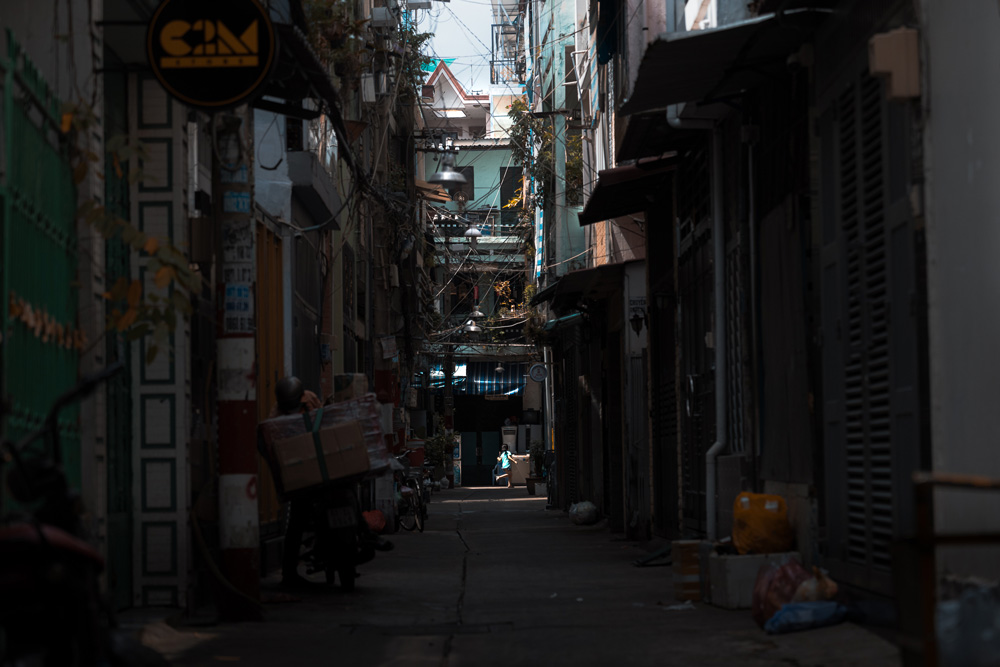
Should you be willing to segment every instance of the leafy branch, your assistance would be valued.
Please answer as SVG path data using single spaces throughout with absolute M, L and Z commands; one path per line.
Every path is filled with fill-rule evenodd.
M 91 226 L 106 240 L 119 240 L 133 250 L 149 257 L 146 268 L 153 273 L 153 283 L 162 293 L 147 291 L 139 280 L 121 277 L 103 295 L 111 307 L 105 328 L 122 333 L 130 342 L 152 334 L 153 342 L 146 347 L 146 362 L 151 364 L 160 349 L 169 346 L 169 334 L 175 330 L 179 318 L 188 318 L 193 310 L 186 293 L 200 293 L 203 279 L 192 267 L 186 255 L 166 239 L 149 235 L 138 229 L 130 222 L 116 215 L 96 198 L 83 200 L 77 209 L 76 216 Z M 75 184 L 80 185 L 101 158 L 81 144 L 80 140 L 98 120 L 88 104 L 65 104 L 63 110 L 61 130 L 69 139 L 71 167 Z M 131 143 L 126 136 L 115 136 L 107 140 L 105 148 L 116 177 L 133 184 L 145 178 L 140 165 L 148 157 L 143 143 Z M 98 171 L 96 176 L 103 180 L 108 176 Z M 172 289 L 175 284 L 184 290 Z

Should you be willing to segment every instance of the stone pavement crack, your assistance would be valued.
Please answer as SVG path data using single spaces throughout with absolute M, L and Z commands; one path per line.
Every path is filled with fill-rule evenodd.
M 456 614 L 458 631 L 461 631 L 463 624 L 463 614 L 464 598 L 466 589 L 468 557 L 471 550 L 461 531 L 462 525 L 462 507 L 459 503 L 458 514 L 456 520 L 456 532 L 465 549 L 463 556 L 461 582 L 460 590 L 456 605 Z M 453 641 L 457 633 L 453 632 L 448 637 L 444 643 L 442 661 L 442 667 L 448 666 Z

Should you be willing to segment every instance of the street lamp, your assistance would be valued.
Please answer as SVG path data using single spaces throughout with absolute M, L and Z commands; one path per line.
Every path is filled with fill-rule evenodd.
M 455 169 L 454 162 L 457 149 L 453 149 L 449 139 L 446 146 L 439 146 L 439 150 L 443 151 L 443 156 L 441 162 L 441 171 L 435 172 L 428 181 L 432 184 L 443 186 L 449 195 L 453 195 L 459 188 L 467 183 L 466 177 Z
M 465 325 L 464 330 L 468 333 L 478 333 L 482 332 L 482 328 L 476 324 L 475 320 L 469 319 Z
M 476 304 L 473 311 L 469 314 L 471 318 L 480 318 L 486 316 L 479 310 L 479 306 L 480 305 Z

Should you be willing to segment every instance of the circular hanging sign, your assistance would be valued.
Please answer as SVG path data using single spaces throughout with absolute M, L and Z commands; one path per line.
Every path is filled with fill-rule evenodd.
M 177 99 L 189 105 L 211 110 L 217 110 L 236 106 L 254 95 L 267 79 L 275 59 L 276 45 L 275 31 L 267 10 L 256 0 L 162 0 L 147 27 L 147 57 L 153 73 L 164 88 Z
M 529 377 L 536 382 L 541 382 L 545 380 L 547 376 L 547 370 L 543 364 L 534 364 L 529 369 Z

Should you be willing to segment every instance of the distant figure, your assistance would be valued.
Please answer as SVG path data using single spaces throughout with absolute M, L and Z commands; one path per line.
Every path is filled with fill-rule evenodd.
M 501 474 L 497 476 L 498 481 L 501 478 L 506 477 L 507 483 L 507 488 L 512 488 L 512 460 L 509 451 L 509 446 L 505 443 L 497 459 L 500 465 L 501 470 Z

